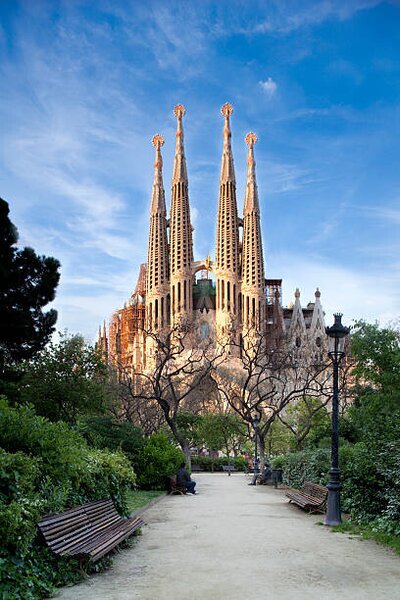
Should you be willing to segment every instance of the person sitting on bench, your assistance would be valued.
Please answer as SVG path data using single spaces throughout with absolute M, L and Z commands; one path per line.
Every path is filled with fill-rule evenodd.
M 196 494 L 195 488 L 196 482 L 192 480 L 186 468 L 185 462 L 182 462 L 179 469 L 177 473 L 176 481 L 178 486 L 186 487 L 187 491 L 192 494 Z

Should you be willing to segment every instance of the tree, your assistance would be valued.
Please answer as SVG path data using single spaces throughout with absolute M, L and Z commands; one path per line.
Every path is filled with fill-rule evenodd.
M 53 421 L 63 420 L 74 424 L 78 417 L 100 413 L 104 410 L 109 401 L 107 384 L 108 380 L 108 370 L 106 365 L 102 362 L 98 352 L 91 346 L 86 344 L 80 335 L 69 336 L 61 335 L 60 342 L 48 345 L 35 359 L 25 363 L 20 392 L 22 401 L 33 403 L 38 414 L 46 417 Z
M 225 402 L 247 423 L 249 428 L 253 428 L 254 416 L 258 418 L 258 424 L 255 428 L 254 434 L 257 439 L 260 452 L 260 467 L 264 468 L 265 439 L 277 417 L 283 412 L 290 403 L 306 396 L 314 397 L 331 396 L 331 375 L 327 364 L 314 364 L 307 356 L 297 357 L 292 349 L 283 344 L 274 348 L 267 346 L 263 336 L 251 334 L 240 347 L 240 358 L 232 359 L 228 366 L 214 365 L 212 375 Z
M 18 233 L 16 228 L 8 217 L 9 209 L 7 202 L 0 198 L 0 380 L 12 380 L 15 376 L 15 364 L 22 360 L 31 358 L 45 347 L 53 332 L 57 317 L 57 313 L 53 308 L 44 313 L 43 308 L 54 299 L 60 275 L 58 271 L 60 264 L 56 259 L 37 255 L 32 248 L 17 249 Z
M 330 427 L 330 422 L 326 408 L 330 398 L 329 396 L 323 397 L 322 399 L 305 395 L 293 404 L 283 413 L 278 414 L 278 418 L 283 425 L 290 431 L 293 436 L 295 444 L 295 450 L 303 450 L 305 442 L 312 429 L 321 427 L 326 428 L 326 426 Z
M 211 450 L 222 450 L 228 457 L 232 452 L 236 457 L 246 441 L 248 437 L 247 429 L 241 418 L 236 413 L 228 412 L 217 412 L 200 415 L 198 423 L 198 435 L 205 447 Z
M 215 353 L 212 340 L 203 340 L 194 326 L 190 323 L 179 323 L 172 327 L 158 330 L 151 329 L 145 332 L 147 344 L 152 347 L 152 355 L 146 371 L 130 373 L 126 369 L 119 374 L 120 385 L 125 386 L 125 400 L 129 395 L 131 407 L 124 406 L 124 412 L 130 411 L 132 415 L 138 409 L 160 411 L 176 442 L 182 450 L 190 467 L 190 437 L 185 430 L 186 422 L 180 427 L 179 417 L 180 413 L 188 411 L 195 401 L 196 392 L 200 390 L 209 377 L 214 365 L 222 360 L 222 355 Z
M 381 447 L 382 443 L 392 440 L 398 440 L 400 436 L 400 330 L 396 326 L 381 328 L 377 323 L 371 324 L 360 321 L 355 326 L 351 342 L 351 350 L 355 365 L 352 371 L 353 381 L 352 393 L 354 402 L 349 411 L 350 417 L 361 438 L 370 446 Z

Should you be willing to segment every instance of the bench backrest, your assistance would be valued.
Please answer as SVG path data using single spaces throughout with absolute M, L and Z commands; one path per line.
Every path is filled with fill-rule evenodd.
M 325 500 L 327 496 L 328 491 L 326 487 L 312 482 L 308 482 L 306 481 L 303 486 L 303 491 L 307 494 L 314 497 L 322 499 L 321 500 L 321 501 Z
M 89 537 L 92 533 L 117 522 L 121 519 L 114 507 L 112 500 L 101 500 L 88 503 L 55 515 L 48 515 L 42 518 L 38 526 L 48 546 L 57 553 L 60 553 L 75 545 L 77 541 Z

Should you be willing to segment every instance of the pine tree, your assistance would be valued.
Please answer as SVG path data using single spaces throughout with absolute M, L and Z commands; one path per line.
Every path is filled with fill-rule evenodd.
M 7 202 L 0 198 L 0 380 L 12 379 L 15 366 L 22 360 L 31 358 L 46 345 L 54 331 L 57 318 L 57 313 L 53 308 L 44 313 L 43 308 L 54 299 L 60 275 L 58 270 L 60 266 L 59 261 L 51 257 L 38 256 L 32 248 L 26 247 L 21 250 L 16 247 L 18 239 L 18 231 L 9 218 L 9 207 Z

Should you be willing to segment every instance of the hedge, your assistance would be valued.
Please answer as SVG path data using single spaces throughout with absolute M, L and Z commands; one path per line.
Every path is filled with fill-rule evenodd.
M 345 445 L 339 449 L 339 459 L 341 474 L 341 501 L 343 510 L 349 513 L 354 521 L 369 523 L 375 530 L 400 536 L 400 442 L 389 442 L 383 446 L 377 455 L 372 455 L 370 449 L 362 442 L 352 445 Z M 283 468 L 283 482 L 291 487 L 298 488 L 302 486 L 305 481 L 312 481 L 316 483 L 327 484 L 329 477 L 328 473 L 330 466 L 330 450 L 318 449 L 292 453 L 278 457 L 273 462 L 273 466 Z
M 234 466 L 236 470 L 241 471 L 246 470 L 247 464 L 247 460 L 243 457 L 222 457 L 214 458 L 207 456 L 192 456 L 191 461 L 192 465 L 198 465 L 205 471 L 209 472 L 222 471 L 223 465 L 229 464 Z
M 53 423 L 42 417 L 37 416 L 32 408 L 27 406 L 10 408 L 4 398 L 0 398 L 0 589 L 3 598 L 26 599 L 47 597 L 56 585 L 61 585 L 76 580 L 80 575 L 78 561 L 68 560 L 55 561 L 51 554 L 40 544 L 37 535 L 37 524 L 42 514 L 62 511 L 84 502 L 111 496 L 120 514 L 127 514 L 126 493 L 136 483 L 136 477 L 129 461 L 123 453 L 89 448 L 85 440 L 65 423 Z

